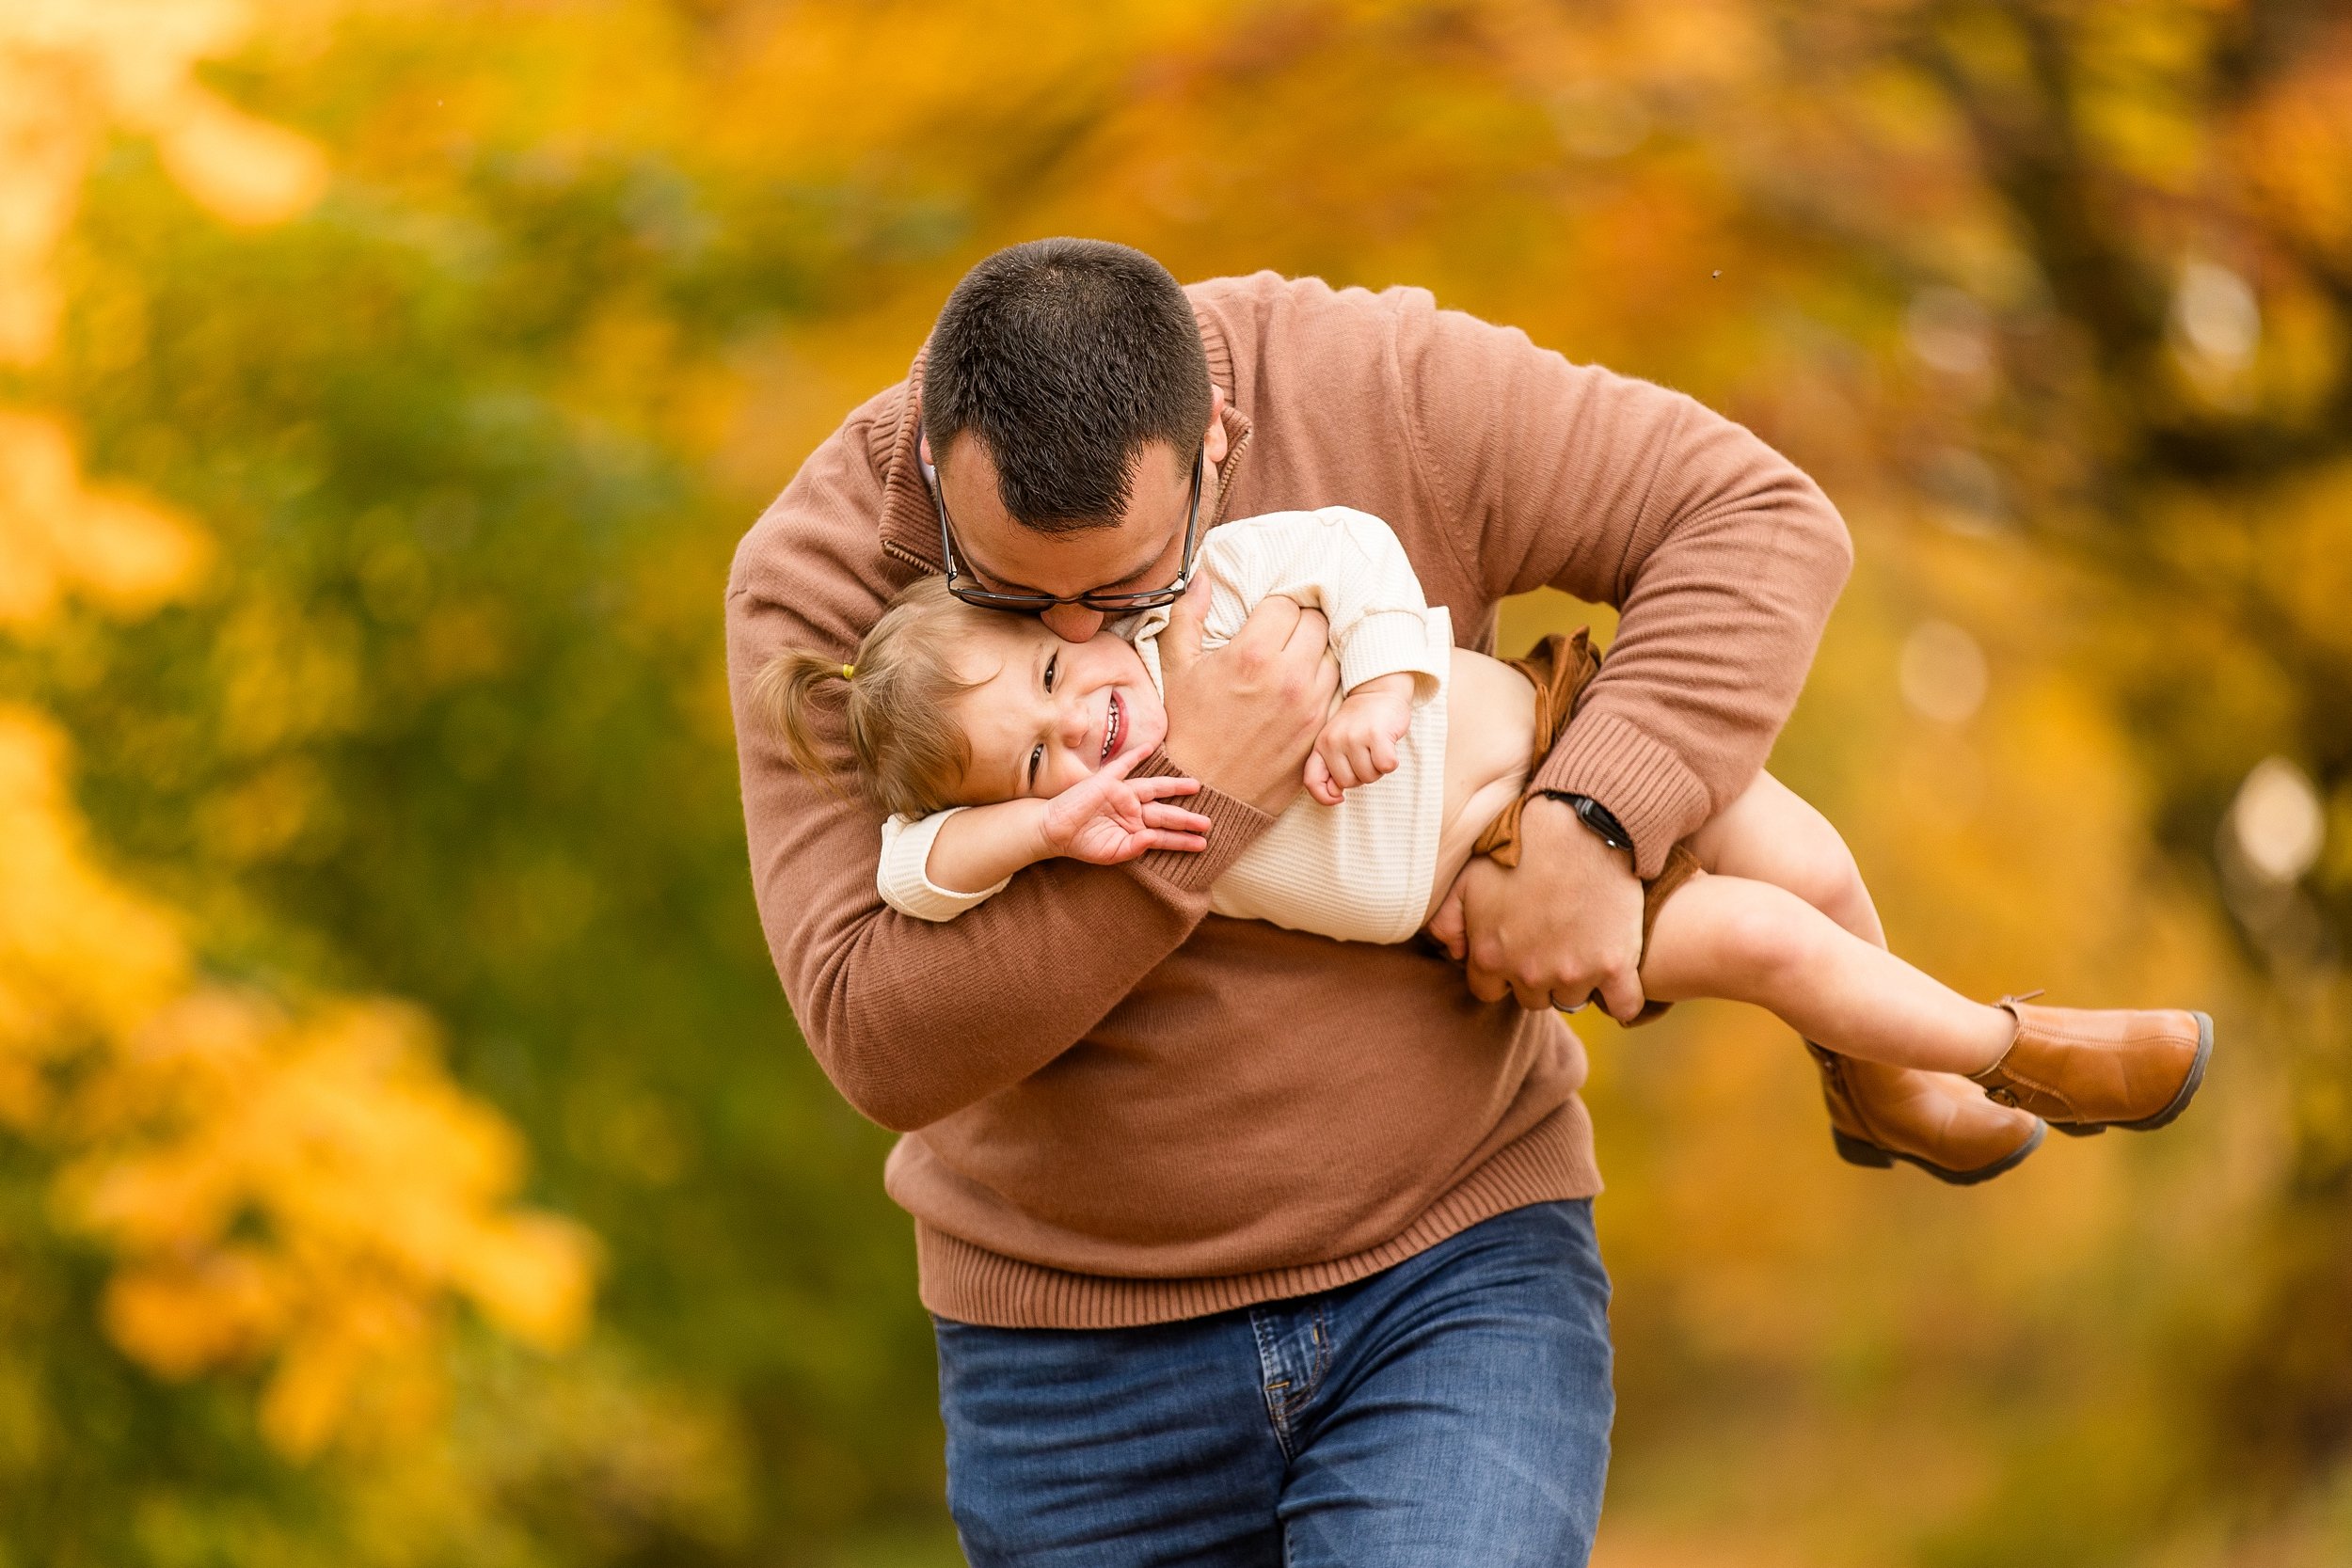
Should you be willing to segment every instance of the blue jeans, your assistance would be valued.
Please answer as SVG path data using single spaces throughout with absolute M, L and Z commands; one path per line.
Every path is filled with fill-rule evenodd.
M 973 1568 L 1135 1568 L 1145 1563 L 1263 1568 L 1424 1568 L 1431 1564 L 1574 1566 L 1587 1562 L 1601 1502 L 1613 1411 L 1607 1280 L 1594 1235 L 1589 1200 L 1543 1203 L 1497 1215 L 1380 1274 L 1343 1289 L 1174 1323 L 1119 1330 L 1012 1330 L 936 1321 L 950 1508 Z

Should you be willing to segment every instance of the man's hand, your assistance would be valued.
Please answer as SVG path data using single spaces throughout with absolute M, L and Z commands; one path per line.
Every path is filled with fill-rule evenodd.
M 1374 783 L 1398 767 L 1396 743 L 1410 726 L 1415 676 L 1407 671 L 1365 680 L 1347 695 L 1320 732 L 1305 766 L 1304 784 L 1309 795 L 1327 807 L 1341 804 L 1344 790 Z
M 1204 582 L 1179 600 L 1159 641 L 1169 729 L 1163 745 L 1169 755 L 1203 784 L 1269 813 L 1281 811 L 1299 787 L 1304 761 L 1327 715 L 1339 678 L 1337 662 L 1330 652 L 1325 616 L 1280 596 L 1263 599 L 1230 642 L 1205 654 L 1200 647 L 1200 628 L 1209 603 Z
M 1523 1008 L 1575 1007 L 1597 990 L 1604 1010 L 1622 1023 L 1636 1016 L 1645 1002 L 1638 977 L 1644 892 L 1624 852 L 1611 848 L 1581 823 L 1566 803 L 1540 795 L 1526 801 L 1521 817 L 1521 859 L 1517 869 L 1505 869 L 1484 856 L 1473 858 L 1455 880 L 1427 928 L 1455 958 L 1466 961 L 1470 990 L 1489 1003 L 1513 994 Z
M 1041 834 L 1048 853 L 1098 864 L 1119 864 L 1154 849 L 1197 851 L 1205 848 L 1205 835 L 1213 826 L 1210 818 L 1168 803 L 1170 798 L 1197 794 L 1199 783 L 1187 778 L 1158 776 L 1137 780 L 1126 776 L 1144 753 L 1132 749 L 1085 779 L 1045 800 Z

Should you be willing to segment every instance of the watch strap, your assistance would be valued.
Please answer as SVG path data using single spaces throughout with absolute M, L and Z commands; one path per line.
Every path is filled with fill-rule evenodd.
M 1635 846 L 1617 818 L 1601 803 L 1586 794 L 1546 788 L 1539 793 L 1569 804 L 1581 822 L 1612 848 L 1632 853 Z

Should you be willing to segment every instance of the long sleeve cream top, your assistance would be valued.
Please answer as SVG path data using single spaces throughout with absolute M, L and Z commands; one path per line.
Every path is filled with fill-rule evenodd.
M 1448 611 L 1427 606 L 1421 584 L 1392 530 L 1379 518 L 1345 506 L 1241 518 L 1212 530 L 1201 544 L 1200 568 L 1211 593 L 1201 646 L 1212 649 L 1232 639 L 1263 598 L 1281 595 L 1326 613 L 1345 691 L 1383 674 L 1408 672 L 1418 676 L 1411 723 L 1399 742 L 1397 769 L 1327 808 L 1303 794 L 1209 887 L 1211 911 L 1353 941 L 1393 943 L 1416 933 L 1429 902 L 1442 826 L 1447 681 L 1453 641 Z M 1003 890 L 1009 880 L 973 894 L 940 888 L 925 873 L 930 849 L 954 808 L 918 819 L 894 817 L 884 824 L 877 885 L 885 901 L 905 914 L 934 922 L 950 920 Z M 1165 689 L 1156 644 L 1170 611 L 1158 608 L 1114 628 L 1135 644 L 1155 687 Z

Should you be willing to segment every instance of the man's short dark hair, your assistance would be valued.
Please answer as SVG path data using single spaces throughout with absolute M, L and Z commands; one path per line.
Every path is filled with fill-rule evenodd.
M 972 435 L 986 448 L 997 470 L 1000 500 L 1013 518 L 1038 531 L 1063 532 L 1115 524 L 1124 514 L 1141 445 L 1165 439 L 1186 467 L 1208 425 L 1212 393 L 1197 320 L 1175 278 L 1149 255 L 1116 243 L 1051 237 L 1009 247 L 980 261 L 958 283 L 938 318 L 926 357 L 922 391 L 923 419 L 934 461 L 944 461 L 957 436 Z

